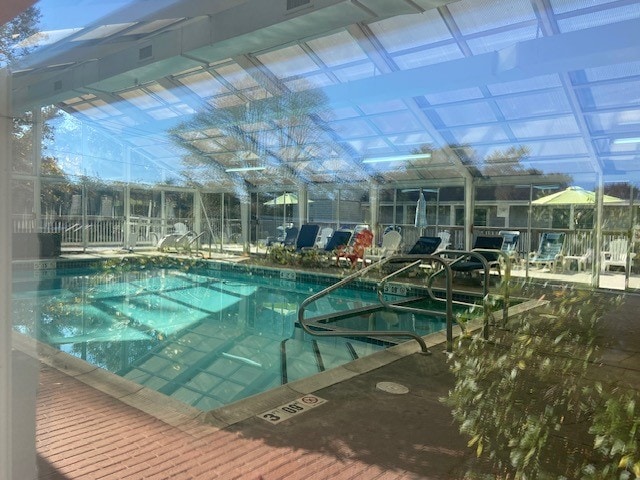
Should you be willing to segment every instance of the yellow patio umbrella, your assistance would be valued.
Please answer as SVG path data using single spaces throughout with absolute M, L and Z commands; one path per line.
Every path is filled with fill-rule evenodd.
M 298 198 L 296 194 L 286 192 L 266 202 L 264 202 L 264 205 L 269 206 L 274 206 L 283 205 L 283 228 L 286 224 L 286 209 L 287 205 L 298 205 Z M 312 200 L 308 200 L 307 203 L 313 203 Z
M 296 195 L 291 193 L 287 193 L 285 192 L 277 197 L 264 203 L 264 205 L 276 206 L 277 205 L 287 205 L 298 204 L 298 199 Z
M 537 199 L 532 202 L 533 206 L 549 207 L 560 206 L 565 206 L 569 208 L 570 225 L 573 227 L 576 221 L 576 206 L 591 206 L 595 207 L 595 192 L 589 191 L 577 186 L 571 186 L 563 190 Z M 612 203 L 623 202 L 623 199 L 608 195 L 603 195 L 603 202 L 608 204 Z
M 532 202 L 533 205 L 540 205 L 544 206 L 549 205 L 578 205 L 595 204 L 595 192 L 589 191 L 577 186 L 571 186 L 563 190 L 537 199 Z M 608 195 L 603 195 L 603 203 L 609 203 L 622 202 L 622 199 Z

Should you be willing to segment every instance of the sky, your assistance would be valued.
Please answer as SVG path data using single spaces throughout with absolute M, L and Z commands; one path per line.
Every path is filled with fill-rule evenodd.
M 132 3 L 136 0 L 39 0 L 35 6 L 39 8 L 42 14 L 41 24 L 44 31 L 61 29 L 81 27 L 88 25 L 130 3 Z

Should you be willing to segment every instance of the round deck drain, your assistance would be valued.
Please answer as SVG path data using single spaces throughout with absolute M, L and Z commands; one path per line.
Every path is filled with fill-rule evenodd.
M 376 384 L 376 388 L 385 392 L 393 394 L 405 394 L 409 392 L 409 389 L 403 385 L 393 382 L 380 382 Z

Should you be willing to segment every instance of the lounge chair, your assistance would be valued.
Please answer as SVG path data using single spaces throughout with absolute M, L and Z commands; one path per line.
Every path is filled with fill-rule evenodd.
M 334 231 L 333 228 L 329 227 L 325 227 L 320 230 L 320 234 L 317 238 L 315 245 L 320 249 L 324 249 L 332 235 Z
M 341 260 L 348 260 L 351 264 L 351 268 L 355 268 L 357 266 L 359 258 L 364 265 L 364 257 L 367 249 L 372 246 L 373 238 L 373 234 L 369 229 L 364 229 L 355 235 L 351 245 L 338 250 L 336 253 L 336 265 L 340 265 Z
M 158 241 L 157 246 L 158 250 L 162 252 L 168 251 L 170 249 L 175 249 L 177 243 L 185 234 L 171 233 L 173 234 L 166 235 Z
M 512 263 L 513 264 L 517 263 L 519 259 L 518 248 L 520 233 L 519 231 L 509 231 L 503 230 L 499 231 L 499 235 L 503 238 L 502 251 L 506 253 L 509 257 Z
M 541 268 L 545 265 L 554 272 L 561 262 L 565 238 L 565 233 L 561 232 L 546 232 L 541 235 L 539 247 L 537 252 L 533 252 L 529 260 L 529 264 L 537 266 Z
M 418 239 L 408 252 L 409 255 L 418 255 L 416 254 L 427 255 L 434 254 L 438 249 L 442 242 L 442 237 L 435 237 L 423 236 Z
M 481 260 L 474 256 L 465 255 L 467 259 L 455 260 L 451 263 L 451 269 L 455 272 L 472 273 L 478 271 L 483 271 L 485 267 Z M 475 239 L 472 251 L 479 250 L 501 250 L 504 239 L 502 236 L 479 236 Z M 479 251 L 477 253 L 483 257 L 486 261 L 490 270 L 494 267 L 497 271 L 499 276 L 501 276 L 500 255 L 498 252 L 493 252 Z
M 174 250 L 177 253 L 181 251 L 186 252 L 190 251 L 193 243 L 201 237 L 204 233 L 197 234 L 191 231 L 186 231 L 188 232 L 180 234 L 176 233 L 167 235 L 160 240 L 158 244 L 158 250 L 165 252 L 170 250 Z
M 617 238 L 610 241 L 607 250 L 602 252 L 601 267 L 602 272 L 609 271 L 611 266 L 627 269 L 627 264 L 628 256 L 631 261 L 635 257 L 635 253 L 629 253 L 628 248 L 628 240 L 625 238 Z
M 333 252 L 334 250 L 342 248 L 349 244 L 353 233 L 351 230 L 336 230 L 332 235 L 323 249 L 327 252 Z
M 300 229 L 295 241 L 295 250 L 300 251 L 304 249 L 309 249 L 314 247 L 318 233 L 319 229 L 319 225 L 315 224 L 304 224 Z
M 285 230 L 285 237 L 283 241 L 282 240 L 282 245 L 287 246 L 294 246 L 296 243 L 299 232 L 299 231 L 298 227 L 292 226 L 291 227 L 287 227 Z
M 296 242 L 299 231 L 300 230 L 296 227 L 292 225 L 291 226 L 283 227 L 281 226 L 277 229 L 281 231 L 275 239 L 272 237 L 268 237 L 266 245 L 268 247 L 275 245 L 294 246 Z
M 367 251 L 364 261 L 370 263 L 379 261 L 395 253 L 399 250 L 402 240 L 402 236 L 398 231 L 391 230 L 383 235 L 381 247 L 374 247 Z
M 427 236 L 423 236 L 418 238 L 415 244 L 408 250 L 407 255 L 431 255 L 436 253 L 441 250 L 442 237 L 438 236 L 434 237 Z M 419 267 L 425 271 L 431 273 L 437 269 L 438 265 L 431 262 L 423 262 Z

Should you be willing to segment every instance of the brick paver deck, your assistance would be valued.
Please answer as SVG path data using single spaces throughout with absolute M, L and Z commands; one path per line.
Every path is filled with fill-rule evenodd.
M 255 416 L 225 429 L 202 425 L 199 420 L 190 420 L 179 426 L 173 426 L 101 392 L 49 366 L 42 365 L 37 417 L 37 448 L 41 461 L 40 479 L 164 479 L 369 479 L 454 478 L 468 454 L 465 439 L 459 436 L 449 414 L 437 398 L 446 393 L 450 380 L 442 352 L 429 356 L 413 355 L 387 366 L 316 392 L 329 402 L 275 426 Z M 410 386 L 410 394 L 396 395 L 375 389 L 378 381 L 394 381 Z
M 413 354 L 344 381 L 318 390 L 316 394 L 329 402 L 275 426 L 253 416 L 225 428 L 218 428 L 186 415 L 167 422 L 101 392 L 53 367 L 42 364 L 37 405 L 37 445 L 40 479 L 254 479 L 360 479 L 364 480 L 423 479 L 460 479 L 474 457 L 466 445 L 467 439 L 459 435 L 450 413 L 439 400 L 453 385 L 442 350 L 436 347 L 432 356 Z M 639 296 L 628 296 L 624 308 L 607 318 L 607 348 L 603 353 L 603 362 L 611 368 L 609 373 L 637 386 L 640 382 Z M 379 381 L 392 381 L 407 386 L 411 392 L 403 396 L 387 393 L 375 388 Z

